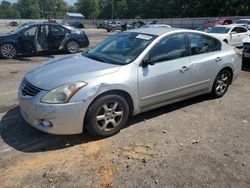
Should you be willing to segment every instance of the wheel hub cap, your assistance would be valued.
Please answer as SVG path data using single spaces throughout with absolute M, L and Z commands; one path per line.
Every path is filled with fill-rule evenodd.
M 96 120 L 97 125 L 101 130 L 106 131 L 110 131 L 117 127 L 121 122 L 123 117 L 123 110 L 121 106 L 118 102 L 108 102 L 110 103 L 106 103 L 100 107 Z
M 217 81 L 216 88 L 216 92 L 220 95 L 222 95 L 226 90 L 229 82 L 229 78 L 227 74 L 225 73 L 223 73 L 219 78 Z
M 3 45 L 2 50 L 2 55 L 7 58 L 12 58 L 16 55 L 16 51 L 14 47 L 12 46 L 14 45 L 7 44 L 5 45 Z

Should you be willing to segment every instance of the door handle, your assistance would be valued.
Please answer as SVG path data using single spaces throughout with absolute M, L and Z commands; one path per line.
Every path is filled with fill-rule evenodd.
M 184 73 L 189 70 L 189 67 L 185 66 L 183 66 L 180 70 L 181 73 Z
M 217 62 L 219 62 L 223 60 L 223 58 L 219 57 L 218 57 L 214 60 Z

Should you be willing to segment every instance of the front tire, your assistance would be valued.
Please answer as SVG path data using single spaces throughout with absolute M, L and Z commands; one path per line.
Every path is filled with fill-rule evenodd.
M 226 93 L 231 82 L 232 76 L 230 72 L 227 70 L 225 69 L 221 71 L 217 76 L 214 82 L 213 88 L 211 93 L 214 98 L 219 98 L 221 97 Z
M 66 46 L 66 49 L 68 53 L 73 54 L 79 52 L 80 47 L 78 43 L 79 42 L 73 41 L 69 41 Z
M 8 43 L 4 44 L 3 44 L 0 49 L 1 56 L 6 59 L 12 59 L 16 57 L 17 55 L 17 51 L 16 47 L 12 44 Z
M 97 99 L 89 108 L 86 117 L 86 127 L 89 132 L 94 136 L 98 138 L 103 138 L 111 136 L 117 134 L 126 124 L 129 114 L 129 108 L 128 104 L 124 98 L 120 96 L 116 95 L 107 95 Z

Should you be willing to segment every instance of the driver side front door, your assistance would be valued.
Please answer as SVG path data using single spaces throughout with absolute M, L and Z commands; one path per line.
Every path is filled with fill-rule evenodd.
M 36 38 L 37 29 L 38 27 L 36 26 L 35 26 L 28 28 L 28 29 L 21 33 L 18 39 L 19 43 L 20 49 L 23 53 L 32 53 L 36 52 L 36 48 L 35 44 Z
M 163 39 L 152 48 L 146 58 L 149 59 L 155 63 L 154 65 L 149 65 L 145 67 L 142 66 L 138 67 L 139 85 L 139 93 L 141 108 L 144 109 L 153 106 L 185 96 L 190 93 L 189 87 L 190 81 L 190 60 L 188 56 L 187 43 L 185 37 L 183 33 L 179 33 L 168 36 Z

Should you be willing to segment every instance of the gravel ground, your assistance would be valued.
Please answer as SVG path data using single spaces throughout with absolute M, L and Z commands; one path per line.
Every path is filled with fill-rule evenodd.
M 128 126 L 115 136 L 101 140 L 95 140 L 88 134 L 69 136 L 54 136 L 43 133 L 26 124 L 20 116 L 16 92 L 20 81 L 25 73 L 43 61 L 52 58 L 61 56 L 64 54 L 51 54 L 43 56 L 27 57 L 22 57 L 17 60 L 0 60 L 0 174 L 1 187 L 97 187 L 101 188 L 112 187 L 122 188 L 149 187 L 159 187 L 176 188 L 191 187 L 246 188 L 250 187 L 250 105 L 249 101 L 250 91 L 250 64 L 245 64 L 239 77 L 231 86 L 227 94 L 221 99 L 212 100 L 205 95 L 167 106 L 130 118 Z M 87 31 L 92 46 L 112 34 L 106 32 L 102 30 L 91 29 Z

